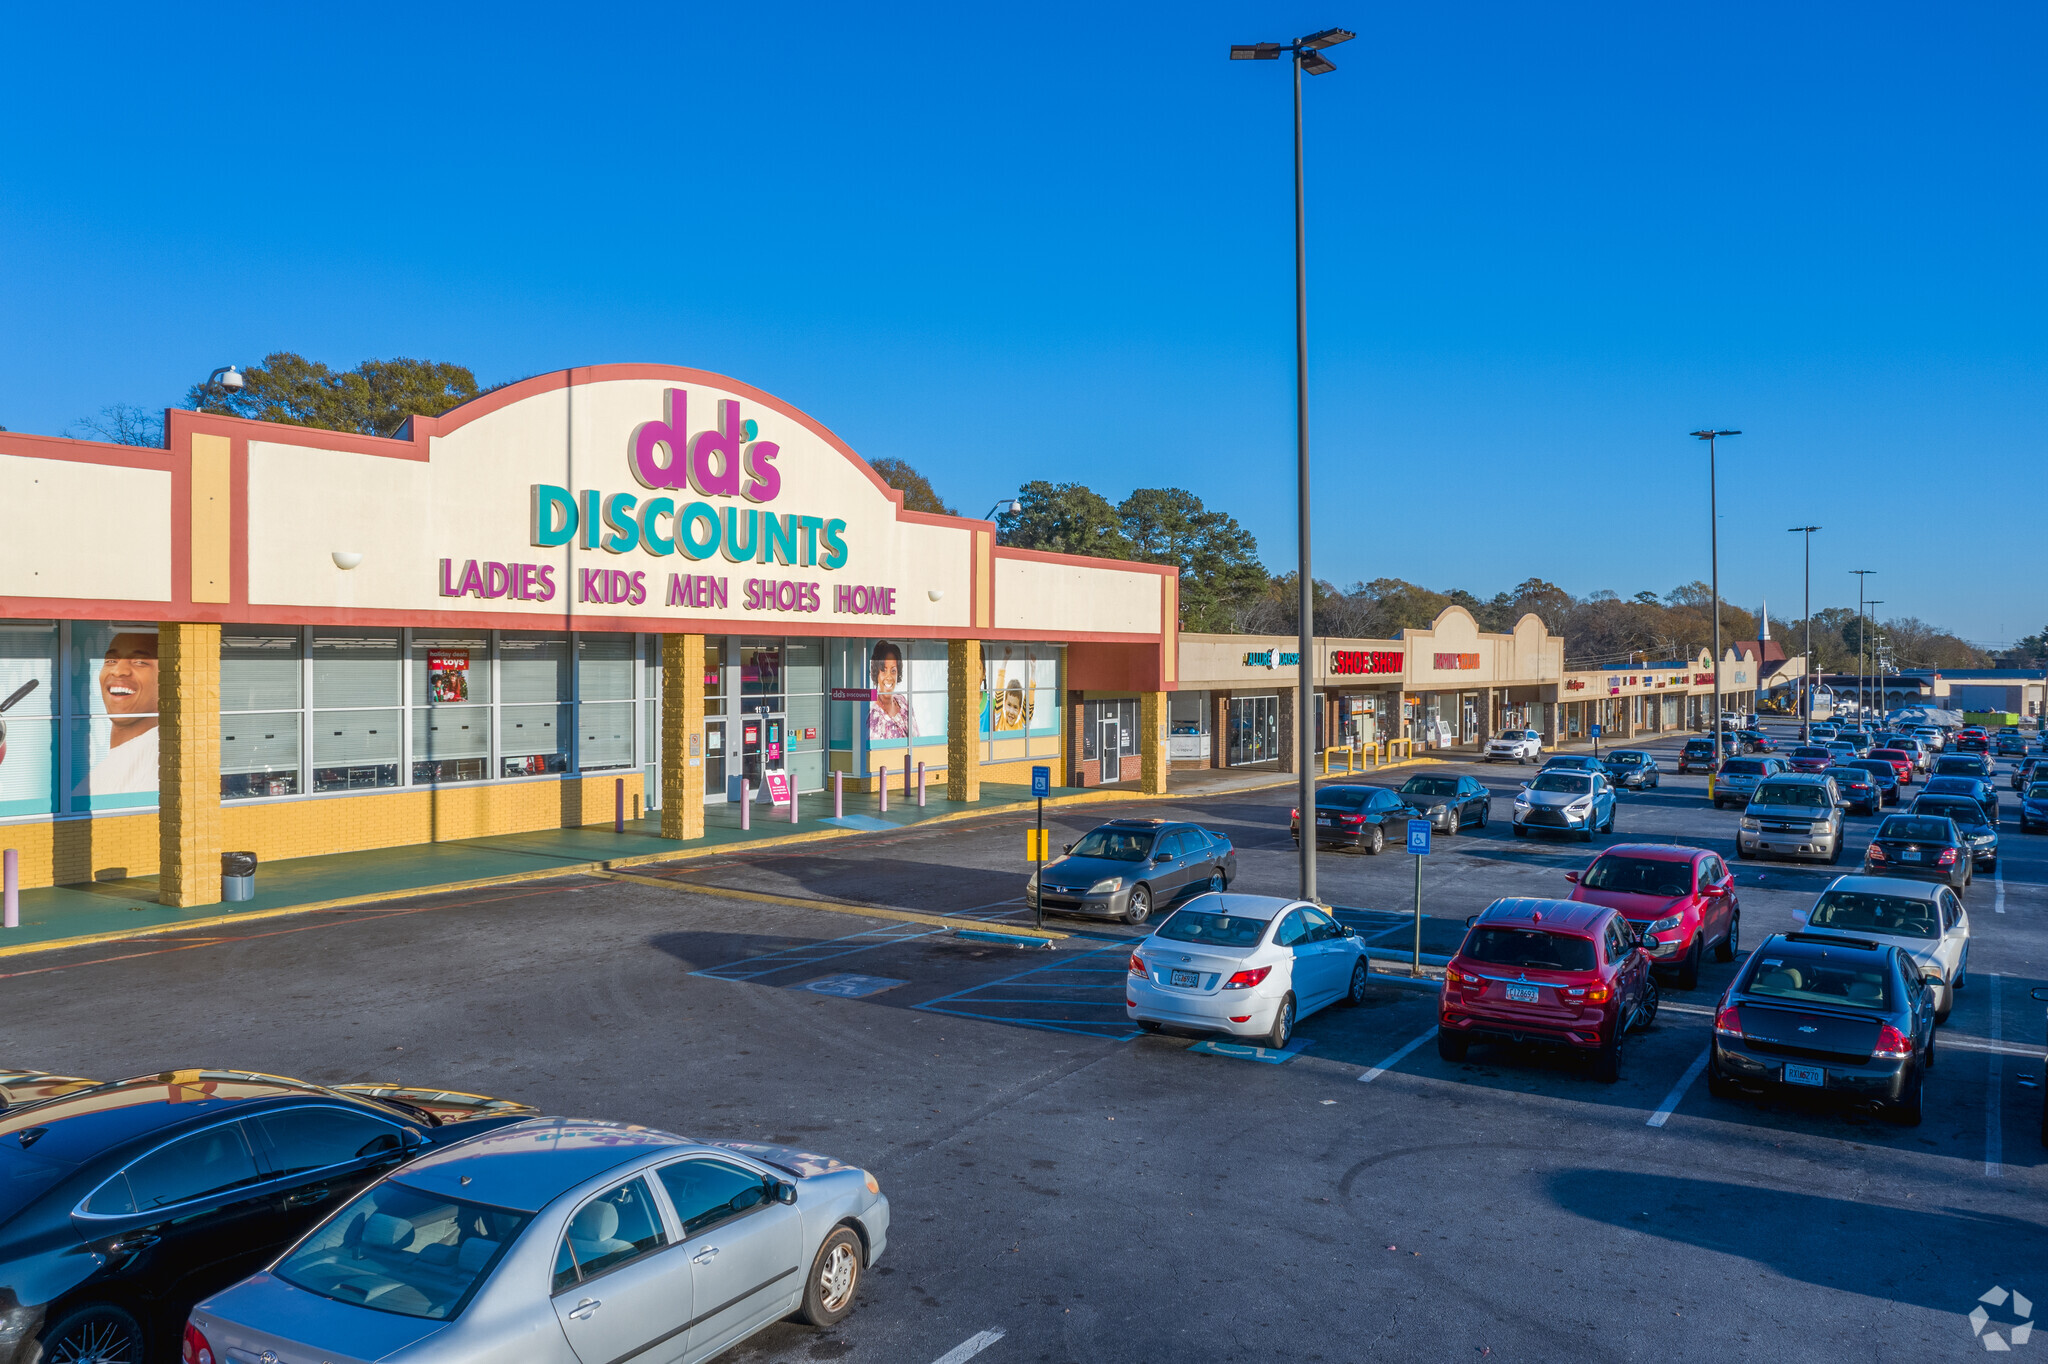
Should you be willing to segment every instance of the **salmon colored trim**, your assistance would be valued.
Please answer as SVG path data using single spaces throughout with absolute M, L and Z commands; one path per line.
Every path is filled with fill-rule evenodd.
M 0 454 L 61 461 L 171 471 L 176 461 L 170 450 L 10 432 L 0 432 Z
M 1162 565 L 1139 561 L 1120 560 L 1025 549 L 998 544 L 993 547 L 993 557 L 1072 565 L 1092 568 L 1098 571 L 1120 571 L 1147 572 L 1162 575 L 1178 576 L 1179 569 L 1172 565 Z
M 182 448 L 174 445 L 169 453 L 172 485 L 169 512 L 171 519 L 171 560 L 170 605 L 180 620 L 195 620 L 191 595 L 191 569 L 193 560 L 191 506 L 192 496 L 192 463 L 189 432 L 182 437 Z

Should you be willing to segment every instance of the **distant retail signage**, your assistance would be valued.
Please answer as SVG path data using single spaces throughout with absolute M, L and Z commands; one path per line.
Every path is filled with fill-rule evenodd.
M 1273 668 L 1281 666 L 1294 667 L 1299 666 L 1300 658 L 1298 652 L 1281 652 L 1272 650 L 1246 652 L 1243 658 L 1243 666 Z
M 1694 675 L 1693 680 L 1696 685 L 1712 685 L 1713 681 L 1713 676 L 1711 672 L 1701 672 Z
M 1403 671 L 1405 654 L 1400 651 L 1356 651 L 1340 650 L 1332 652 L 1330 670 L 1334 675 L 1373 675 L 1396 674 Z
M 1434 669 L 1441 671 L 1474 670 L 1480 668 L 1480 655 L 1476 653 L 1435 653 L 1434 658 Z
M 1585 688 L 1586 684 L 1583 680 L 1573 679 L 1568 679 L 1565 683 L 1566 690 L 1581 690 Z
M 856 688 L 838 687 L 829 689 L 829 699 L 836 701 L 851 701 L 872 702 L 876 696 L 873 688 Z

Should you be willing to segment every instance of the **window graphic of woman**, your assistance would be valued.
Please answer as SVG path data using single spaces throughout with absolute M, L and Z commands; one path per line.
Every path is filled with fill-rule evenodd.
M 871 651 L 870 677 L 875 694 L 869 708 L 869 739 L 907 739 L 917 733 L 900 646 L 881 640 Z

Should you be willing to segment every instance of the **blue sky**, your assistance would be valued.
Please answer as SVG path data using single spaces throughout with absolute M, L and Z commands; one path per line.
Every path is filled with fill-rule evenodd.
M 1855 601 L 1850 568 L 1869 567 L 1881 614 L 1918 614 L 1985 642 L 2032 632 L 2046 621 L 2035 527 L 2044 392 L 2044 10 L 2014 5 L 1262 6 L 354 6 L 196 11 L 163 6 L 35 7 L 9 17 L 12 67 L 0 100 L 0 425 L 55 434 L 108 403 L 169 406 L 213 366 L 289 348 L 343 367 L 374 355 L 458 360 L 488 381 L 603 360 L 661 360 L 726 372 L 798 403 L 871 457 L 905 457 L 972 515 L 1032 477 L 1096 486 L 1185 485 L 1248 524 L 1273 567 L 1293 562 L 1292 269 L 1286 66 L 1225 61 L 1227 45 L 1345 25 L 1360 34 L 1308 88 L 1316 575 L 1341 582 L 1387 575 L 1490 594 L 1530 576 L 1626 595 L 1707 576 L 1703 423 L 1744 429 L 1721 456 L 1723 593 L 1797 613 L 1800 522 L 1815 521 L 1815 605 Z

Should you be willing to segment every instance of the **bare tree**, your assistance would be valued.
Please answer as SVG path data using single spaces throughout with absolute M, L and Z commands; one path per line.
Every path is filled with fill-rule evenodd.
M 101 409 L 97 416 L 78 419 L 69 430 L 74 437 L 130 446 L 162 448 L 164 444 L 163 420 L 161 414 L 129 404 L 116 404 Z

